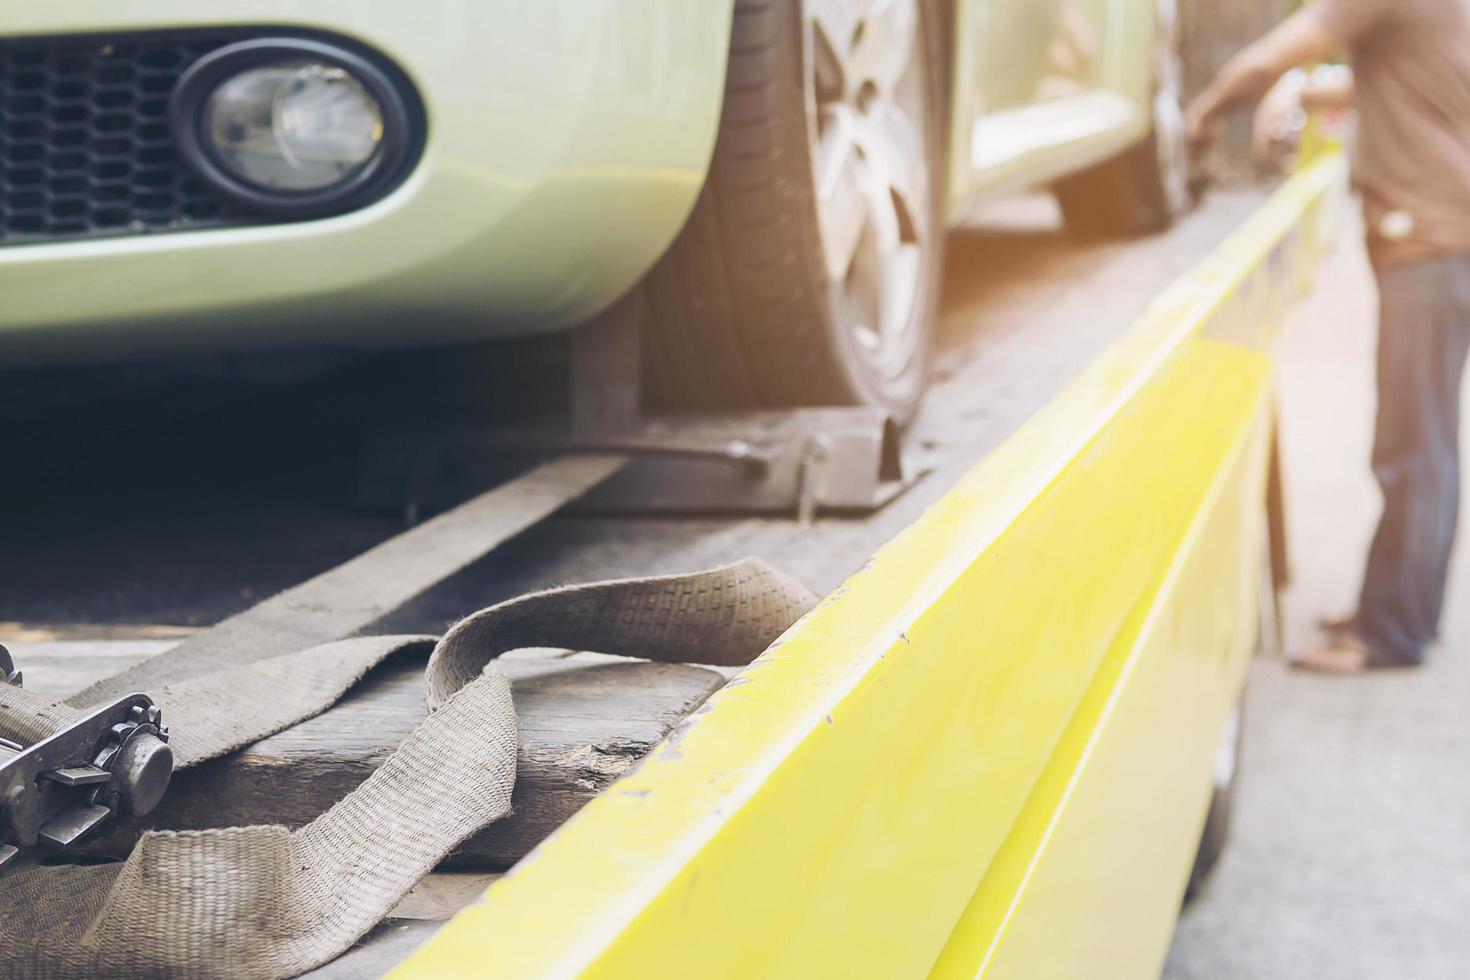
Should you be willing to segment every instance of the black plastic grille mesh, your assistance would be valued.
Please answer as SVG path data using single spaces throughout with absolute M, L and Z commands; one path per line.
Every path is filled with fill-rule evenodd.
M 239 211 L 184 168 L 178 160 L 168 121 L 168 99 L 177 79 L 200 55 L 251 35 L 242 32 L 202 31 L 161 36 L 57 39 L 0 38 L 0 245 L 74 238 L 250 223 L 254 219 Z

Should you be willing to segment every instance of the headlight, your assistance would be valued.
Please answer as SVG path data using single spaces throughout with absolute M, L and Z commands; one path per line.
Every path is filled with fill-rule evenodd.
M 202 177 L 245 205 L 258 210 L 305 215 L 340 212 L 381 194 L 400 177 L 415 142 L 416 102 L 405 95 L 406 81 L 351 51 L 321 42 L 295 39 L 258 39 L 224 47 L 195 63 L 180 80 L 174 94 L 172 112 L 175 134 L 184 157 Z
M 206 100 L 202 118 L 204 134 L 221 161 L 236 177 L 270 191 L 318 191 L 349 180 L 372 163 L 383 139 L 382 109 L 365 87 L 344 68 L 319 63 L 295 61 L 246 70 L 222 82 Z

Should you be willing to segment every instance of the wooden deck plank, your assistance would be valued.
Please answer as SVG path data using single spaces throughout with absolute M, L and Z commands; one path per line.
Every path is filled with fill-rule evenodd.
M 478 900 L 500 874 L 465 872 L 432 873 L 404 899 L 388 918 L 351 949 L 335 960 L 305 975 L 310 980 L 353 980 L 384 975 L 426 941 L 454 913 Z
M 501 873 L 487 872 L 435 872 L 423 879 L 391 912 L 390 919 L 442 922 L 448 919 L 463 908 L 480 900 L 488 887 L 501 877 Z
M 541 650 L 515 652 L 500 659 L 502 668 L 511 681 L 522 739 L 512 815 L 473 837 L 450 859 L 451 867 L 506 869 L 632 766 L 723 683 L 729 672 L 689 665 L 652 663 L 596 654 Z M 180 829 L 271 823 L 299 826 L 319 815 L 370 775 L 427 715 L 423 700 L 423 659 L 403 657 L 375 669 L 347 698 L 320 716 L 224 758 L 176 775 L 162 808 L 150 819 L 150 827 Z M 123 669 L 165 643 L 63 643 L 17 644 L 13 651 L 31 689 L 60 698 L 103 674 Z M 105 842 L 113 850 L 131 841 L 127 835 Z
M 391 918 L 382 923 L 359 943 L 336 959 L 304 975 L 302 980 L 359 980 L 382 977 L 390 971 L 426 942 L 443 925 L 439 921 Z

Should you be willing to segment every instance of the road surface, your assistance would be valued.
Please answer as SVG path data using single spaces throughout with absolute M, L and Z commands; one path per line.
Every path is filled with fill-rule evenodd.
M 1249 684 L 1243 782 L 1232 842 L 1208 892 L 1181 920 L 1165 974 L 1168 980 L 1283 980 L 1290 978 L 1458 980 L 1470 975 L 1470 832 L 1470 574 L 1451 579 L 1442 642 L 1425 669 L 1354 678 L 1329 678 L 1293 672 L 1277 658 L 1257 662 Z M 1285 613 L 1289 650 L 1311 641 L 1316 617 L 1351 610 L 1379 501 L 1368 470 L 1373 408 L 1373 361 L 1376 299 L 1363 253 L 1351 232 L 1323 272 L 1313 298 L 1293 316 L 1279 344 L 1284 461 L 1295 580 Z

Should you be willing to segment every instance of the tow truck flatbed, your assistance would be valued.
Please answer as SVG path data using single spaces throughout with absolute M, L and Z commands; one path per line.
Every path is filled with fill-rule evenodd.
M 909 438 L 933 472 L 884 509 L 866 519 L 824 518 L 806 529 L 780 518 L 556 518 L 539 524 L 381 623 L 382 631 L 439 631 L 445 622 L 497 600 L 562 582 L 681 572 L 756 554 L 830 598 L 735 685 L 706 668 L 642 667 L 623 687 L 598 689 L 599 714 L 578 739 L 647 721 L 622 766 L 576 790 L 576 763 L 545 770 L 569 794 L 550 819 L 470 862 L 495 879 L 586 802 L 595 800 L 403 967 L 407 975 L 700 972 L 725 975 L 937 972 L 1028 976 L 1044 960 L 1107 975 L 1161 961 L 1169 922 L 1159 918 L 1183 888 L 1191 811 L 1204 812 L 1209 751 L 1254 640 L 1256 552 L 1265 517 L 1246 506 L 1262 488 L 1270 437 L 1266 337 L 1324 243 L 1341 168 L 1331 159 L 1298 177 L 1268 203 L 1257 192 L 1218 193 L 1167 236 L 1123 245 L 1064 246 L 1026 203 L 990 214 L 986 232 L 953 242 L 938 383 Z M 282 733 L 223 762 L 222 772 L 362 770 L 367 758 L 388 753 L 407 727 L 348 722 L 389 703 L 400 713 L 415 664 L 387 665 L 360 691 L 300 730 Z M 1075 929 L 1073 944 L 1044 944 L 1036 928 L 1078 924 L 1093 893 L 1059 888 L 1057 874 L 1105 874 L 1145 837 L 1147 797 L 1168 774 L 1199 774 L 1164 807 L 1173 863 L 1134 890 L 1132 912 Z M 119 668 L 173 642 L 61 640 L 10 644 L 33 687 L 61 693 L 104 660 Z M 217 794 L 236 784 L 254 820 L 297 822 L 341 795 L 333 781 L 302 779 L 262 814 L 258 780 L 214 779 Z M 321 971 L 333 976 L 374 974 L 405 956 L 436 928 L 390 920 L 370 943 Z M 1160 669 L 1160 632 L 1217 639 L 1208 664 Z M 1179 710 L 1208 714 L 1146 779 L 1136 769 L 1150 739 L 1168 738 Z M 267 590 L 303 578 L 300 555 L 258 573 Z M 157 530 L 134 526 L 93 546 L 113 550 Z M 1147 939 L 1109 948 L 1105 934 L 1123 924 Z M 34 620 L 21 588 L 0 618 Z M 573 683 L 544 703 L 553 716 L 579 696 Z M 526 671 L 601 676 L 527 659 Z M 231 514 L 219 514 L 218 545 L 231 547 Z M 738 944 L 720 938 L 733 922 L 747 922 Z M 690 725 L 679 723 L 723 688 Z M 0 565 L 37 559 L 11 551 Z

